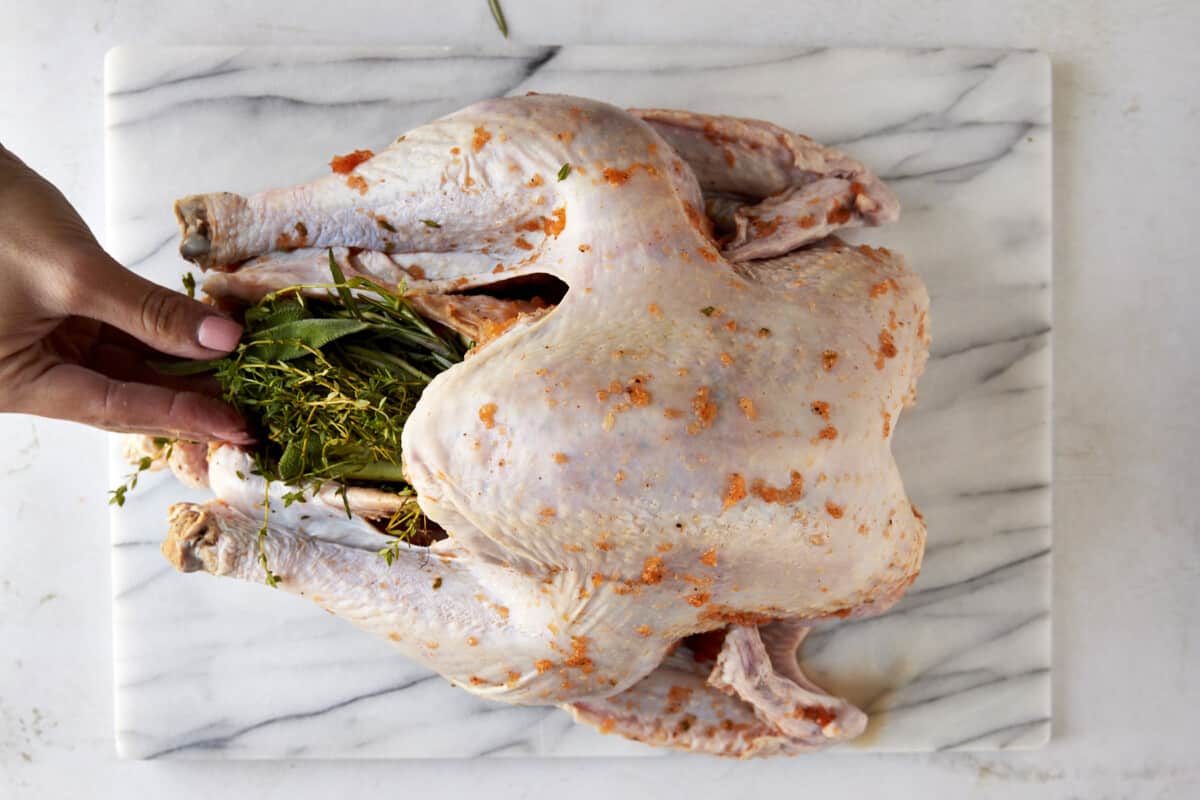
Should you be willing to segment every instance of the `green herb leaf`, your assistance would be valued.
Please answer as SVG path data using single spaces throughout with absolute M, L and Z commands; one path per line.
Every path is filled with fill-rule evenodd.
M 299 439 L 294 439 L 286 445 L 280 458 L 277 467 L 280 478 L 285 481 L 292 481 L 299 477 L 303 471 L 305 446 L 303 441 Z
M 571 165 L 568 163 L 564 163 L 560 169 L 557 174 L 557 181 L 561 182 L 567 178 L 571 172 Z
M 706 316 L 711 316 L 716 310 L 714 306 L 707 306 L 701 309 L 700 308 L 700 312 Z
M 377 217 L 376 220 L 378 225 L 385 230 L 391 233 L 397 233 L 397 229 L 387 220 L 381 217 Z
M 245 314 L 245 322 L 248 330 L 260 330 L 274 327 L 297 320 L 311 318 L 312 314 L 299 295 L 293 295 L 274 302 L 248 309 Z
M 361 315 L 355 302 L 353 295 L 347 286 L 345 277 L 340 267 L 337 263 L 333 255 L 332 249 L 328 249 L 328 254 L 329 266 L 337 291 L 342 303 L 351 313 L 355 317 L 361 319 Z
M 502 10 L 500 5 L 499 0 L 488 0 L 490 10 L 498 28 L 504 37 L 508 38 L 509 34 L 507 24 Z
M 196 284 L 194 276 L 191 272 L 187 272 L 182 277 L 182 283 L 188 297 L 194 299 L 195 295 Z
M 288 361 L 311 353 L 342 337 L 365 330 L 369 325 L 361 320 L 343 319 L 317 319 L 313 318 L 288 322 L 256 333 L 245 346 L 251 356 L 266 362 Z
M 428 227 L 437 229 L 442 227 L 440 223 L 430 219 L 422 219 L 421 222 Z
M 109 492 L 109 505 L 124 506 L 128 493 L 137 487 L 140 474 L 151 468 L 155 458 L 169 459 L 173 451 L 174 440 L 164 437 L 154 437 L 152 441 L 156 447 L 161 451 L 154 456 L 143 456 L 139 458 L 134 472 L 127 476 L 123 484 Z

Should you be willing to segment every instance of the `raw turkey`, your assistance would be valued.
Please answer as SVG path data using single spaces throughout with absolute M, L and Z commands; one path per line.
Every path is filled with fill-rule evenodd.
M 324 487 L 287 506 L 280 499 L 293 488 L 254 477 L 251 454 L 227 445 L 186 450 L 172 464 L 193 483 L 208 481 L 216 500 L 173 507 L 164 553 L 180 569 L 263 582 L 258 538 L 265 490 L 273 499 L 263 551 L 281 586 L 376 634 L 469 692 L 513 704 L 559 704 L 590 725 L 653 744 L 740 757 L 801 752 L 854 738 L 865 729 L 865 713 L 808 681 L 796 658 L 809 627 L 823 620 L 879 614 L 898 600 L 920 569 L 926 526 L 905 492 L 889 446 L 902 409 L 913 402 L 929 344 L 926 290 L 896 253 L 839 241 L 835 230 L 897 219 L 896 198 L 864 166 L 839 152 L 764 122 L 662 110 L 625 110 L 577 97 L 536 95 L 483 101 L 401 136 L 384 150 L 334 160 L 334 173 L 310 183 L 246 197 L 225 193 L 191 196 L 178 202 L 183 255 L 210 271 L 204 290 L 220 304 L 252 303 L 274 289 L 327 279 L 330 252 L 346 273 L 406 287 L 419 310 L 478 342 L 467 360 L 439 374 L 426 389 L 403 430 L 403 466 L 424 514 L 447 535 L 426 545 L 405 545 L 390 565 L 375 552 L 391 541 L 370 523 L 406 500 L 375 489 Z M 566 286 L 547 303 L 513 298 L 521 283 Z

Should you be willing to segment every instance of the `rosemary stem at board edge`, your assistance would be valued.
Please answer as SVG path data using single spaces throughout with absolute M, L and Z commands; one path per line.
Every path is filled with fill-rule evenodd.
M 506 39 L 509 35 L 508 28 L 499 0 L 488 0 L 490 10 L 499 30 Z

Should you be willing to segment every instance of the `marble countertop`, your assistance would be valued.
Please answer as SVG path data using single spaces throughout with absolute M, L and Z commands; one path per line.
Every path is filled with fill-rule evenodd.
M 1200 459 L 1187 445 L 1200 439 L 1200 422 L 1189 406 L 1200 385 L 1200 361 L 1189 351 L 1200 325 L 1189 305 L 1200 286 L 1184 237 L 1200 204 L 1189 194 L 1200 173 L 1193 145 L 1200 130 L 1200 101 L 1193 84 L 1199 68 L 1200 11 L 1185 0 L 1155 3 L 1151 12 L 1118 2 L 898 2 L 874 11 L 869 3 L 810 4 L 743 2 L 731 37 L 727 4 L 681 0 L 653 4 L 596 0 L 571 4 L 510 0 L 504 4 L 515 39 L 527 42 L 735 42 L 743 44 L 869 44 L 1033 47 L 1049 52 L 1054 68 L 1055 230 L 1055 458 L 1054 739 L 1037 752 L 906 756 L 846 754 L 747 764 L 697 760 L 629 761 L 345 762 L 142 763 L 117 761 L 113 747 L 110 590 L 104 435 L 20 416 L 0 421 L 0 798 L 138 795 L 317 798 L 331 793 L 436 790 L 446 797 L 476 796 L 486 780 L 488 797 L 658 795 L 728 796 L 748 786 L 863 796 L 881 792 L 892 796 L 1187 797 L 1198 791 L 1191 716 L 1200 698 L 1200 623 L 1188 613 L 1200 587 L 1200 518 L 1183 494 L 1200 476 Z M 0 140 L 62 188 L 96 229 L 103 229 L 102 58 L 117 43 L 357 44 L 365 42 L 491 42 L 497 36 L 483 0 L 442 3 L 438 15 L 402 4 L 261 2 L 251 13 L 224 2 L 171 9 L 140 0 L 8 1 L 0 10 Z

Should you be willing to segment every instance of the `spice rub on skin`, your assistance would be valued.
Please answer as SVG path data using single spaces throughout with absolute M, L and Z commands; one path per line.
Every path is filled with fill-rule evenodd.
M 365 196 L 345 186 L 345 175 L 327 176 L 329 186 L 295 190 L 319 206 L 320 217 L 289 212 L 279 225 L 260 214 L 283 196 L 219 200 L 264 223 L 265 248 L 303 216 L 311 248 L 338 247 L 423 270 L 424 285 L 469 295 L 504 290 L 522 297 L 557 285 L 543 313 L 517 321 L 427 386 L 404 430 L 404 469 L 429 519 L 444 528 L 449 538 L 376 567 L 375 551 L 313 541 L 300 530 L 270 530 L 267 555 L 289 566 L 282 589 L 320 595 L 332 610 L 371 630 L 382 613 L 397 648 L 484 696 L 514 703 L 590 704 L 598 697 L 619 697 L 672 666 L 670 648 L 689 635 L 874 606 L 919 569 L 923 524 L 913 513 L 887 446 L 925 360 L 928 302 L 919 281 L 898 256 L 824 240 L 742 261 L 705 234 L 703 187 L 758 203 L 808 185 L 814 175 L 841 168 L 843 157 L 744 122 L 712 119 L 709 131 L 688 115 L 632 114 L 590 101 L 541 96 L 489 100 L 420 129 L 353 168 L 369 187 Z M 717 662 L 709 661 L 669 726 L 671 739 L 699 749 L 729 733 L 693 708 L 720 702 L 731 725 L 782 736 L 760 717 L 762 699 L 743 682 L 716 698 L 704 684 Z M 757 211 L 746 235 L 777 244 L 803 228 L 794 221 L 812 213 L 814 235 L 828 226 L 829 204 L 791 210 L 780 225 Z M 187 546 L 203 554 L 206 539 L 241 536 L 249 554 L 259 526 L 221 520 Z M 216 469 L 224 502 L 253 508 L 252 492 Z M 818 735 L 804 705 L 799 718 L 782 720 L 789 742 Z M 337 201 L 361 229 L 321 224 Z M 252 245 L 212 242 L 216 264 Z M 630 723 L 615 706 L 607 716 L 613 733 L 628 732 Z M 866 218 L 855 203 L 846 202 L 849 224 Z M 742 755 L 754 745 L 731 735 L 729 745 Z M 227 565 L 254 581 L 256 565 Z M 461 192 L 466 167 L 476 184 Z

